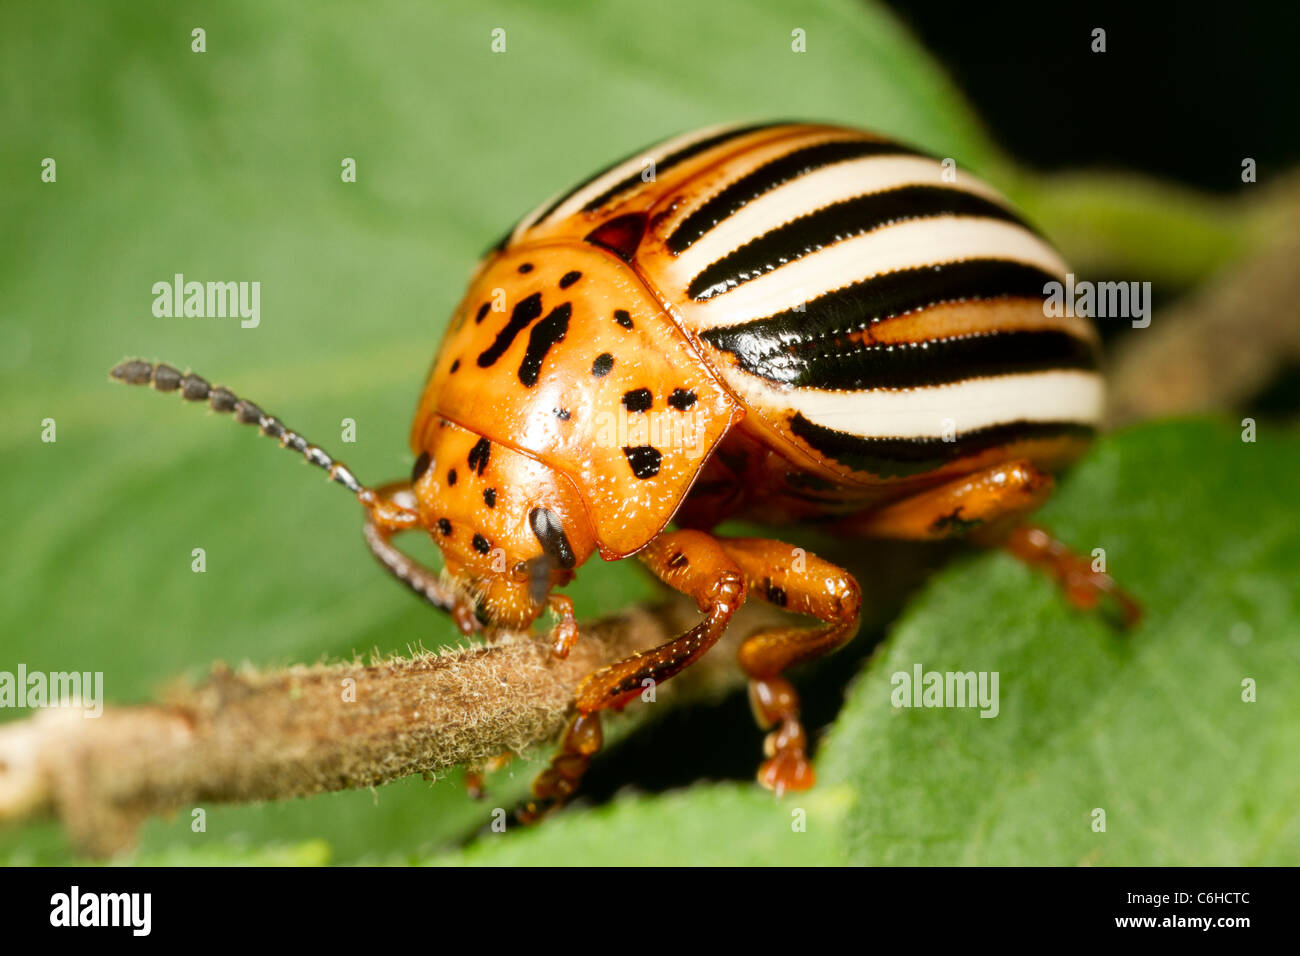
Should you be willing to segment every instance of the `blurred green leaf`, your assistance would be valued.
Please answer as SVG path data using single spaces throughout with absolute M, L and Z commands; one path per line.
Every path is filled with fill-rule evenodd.
M 1129 634 L 1112 632 L 1097 616 L 1071 612 L 1052 583 L 1004 555 L 980 556 L 953 566 L 934 579 L 859 680 L 833 730 L 822 762 L 825 779 L 852 787 L 857 796 L 844 833 L 855 862 L 903 864 L 1295 865 L 1300 859 L 1300 591 L 1300 527 L 1296 526 L 1294 476 L 1300 468 L 1300 435 L 1263 431 L 1252 445 L 1224 426 L 1188 423 L 1141 427 L 1103 440 L 1041 513 L 1041 522 L 1081 552 L 1104 547 L 1109 570 L 1147 607 L 1145 623 Z M 894 708 L 890 676 L 918 665 L 929 671 L 998 671 L 1001 712 L 987 720 L 971 709 Z M 1243 703 L 1243 680 L 1256 681 L 1258 702 Z M 1096 807 L 1106 813 L 1106 832 L 1091 830 Z
M 563 814 L 522 832 L 486 833 L 462 851 L 416 862 L 440 865 L 742 866 L 791 865 L 842 865 L 846 860 L 841 839 L 841 822 L 853 799 L 847 787 L 824 787 L 780 801 L 755 785 L 699 785 L 688 790 L 654 797 L 628 796 L 589 811 Z
M 248 847 L 237 845 L 208 844 L 189 847 L 175 846 L 135 858 L 130 862 L 145 866 L 229 866 L 288 867 L 323 866 L 331 862 L 331 848 L 324 840 L 313 840 L 297 844 L 274 843 L 268 846 Z
M 1014 176 L 1004 183 L 1008 195 L 1058 246 L 1077 274 L 1150 281 L 1165 294 L 1194 287 L 1212 274 L 1269 240 L 1282 224 L 1260 216 L 1261 209 L 1240 198 L 1218 198 L 1134 174 L 1072 173 L 1047 176 Z

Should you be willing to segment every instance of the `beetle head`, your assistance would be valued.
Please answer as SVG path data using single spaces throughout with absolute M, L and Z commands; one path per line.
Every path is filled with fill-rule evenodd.
M 417 461 L 412 483 L 420 521 L 442 552 L 447 576 L 473 604 L 479 624 L 520 629 L 528 627 L 544 609 L 551 590 L 572 580 L 575 570 L 595 549 L 593 533 L 576 490 L 568 478 L 532 458 L 449 422 L 439 424 Z

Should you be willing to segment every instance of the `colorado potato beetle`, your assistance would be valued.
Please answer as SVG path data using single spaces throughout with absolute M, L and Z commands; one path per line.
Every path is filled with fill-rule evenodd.
M 112 370 L 118 379 L 210 402 L 327 469 L 365 507 L 365 540 L 386 569 L 465 631 L 528 628 L 545 608 L 557 613 L 554 652 L 563 657 L 578 635 L 571 600 L 556 593 L 594 553 L 609 561 L 635 556 L 668 585 L 697 600 L 703 620 L 675 640 L 592 673 L 575 694 L 574 715 L 555 759 L 535 783 L 533 812 L 564 802 L 600 745 L 600 713 L 638 697 L 646 680 L 666 681 L 709 650 L 746 597 L 759 597 L 817 622 L 757 632 L 738 651 L 757 718 L 768 734 L 758 780 L 777 791 L 806 788 L 814 782 L 797 696 L 784 671 L 845 644 L 857 627 L 861 594 L 849 572 L 775 539 L 723 539 L 709 530 L 726 518 L 747 518 L 774 525 L 815 520 L 842 535 L 937 540 L 973 532 L 1057 573 L 1074 602 L 1087 608 L 1109 593 L 1134 620 L 1138 609 L 1110 580 L 1024 520 L 1048 495 L 1056 472 L 1083 452 L 1099 420 L 1103 398 L 1096 333 L 1085 317 L 1045 315 L 1044 287 L 1067 272 L 1055 249 L 987 185 L 939 160 L 872 133 L 828 125 L 776 123 L 702 129 L 642 150 L 553 198 L 522 219 L 483 259 L 450 322 L 419 401 L 410 439 L 417 458 L 410 480 L 375 489 L 362 486 L 345 467 L 251 403 L 172 367 L 131 360 Z M 416 564 L 392 544 L 392 535 L 417 528 L 431 535 L 445 559 L 441 575 Z

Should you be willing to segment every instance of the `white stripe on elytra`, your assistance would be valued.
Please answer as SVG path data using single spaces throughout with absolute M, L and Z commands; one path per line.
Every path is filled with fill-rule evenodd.
M 676 284 L 683 286 L 714 262 L 748 242 L 793 220 L 836 202 L 909 185 L 932 185 L 968 192 L 1006 206 L 1006 200 L 989 186 L 959 171 L 954 184 L 942 181 L 943 168 L 934 159 L 911 156 L 875 156 L 834 164 L 793 180 L 753 200 L 708 232 L 673 261 L 669 273 Z
M 829 292 L 889 272 L 977 258 L 991 258 L 1012 260 L 1041 268 L 1052 275 L 1063 276 L 1067 266 L 1047 243 L 1017 224 L 996 220 L 965 217 L 943 217 L 901 223 L 844 241 L 794 261 L 703 302 L 684 301 L 682 308 L 687 322 L 701 329 L 735 324 L 789 310 Z
M 732 123 L 710 126 L 652 145 L 637 155 L 606 172 L 570 197 L 545 218 L 547 222 L 556 221 L 579 211 L 587 202 L 603 193 L 617 183 L 633 175 L 639 175 L 646 167 L 646 159 L 652 159 L 657 163 L 672 153 L 708 138 L 749 124 Z M 526 230 L 542 223 L 537 218 L 557 198 L 564 194 L 565 190 L 556 193 L 522 220 L 512 235 L 512 240 L 517 238 Z
M 947 433 L 958 436 L 977 429 L 1018 421 L 1060 421 L 1094 425 L 1100 421 L 1103 398 L 1102 380 L 1097 373 L 1077 370 L 1055 370 L 971 379 L 955 383 L 909 389 L 846 392 L 798 388 L 782 388 L 732 366 L 724 369 L 725 380 L 752 408 L 772 410 L 770 417 L 781 419 L 796 411 L 815 424 L 860 437 L 922 437 L 941 438 Z

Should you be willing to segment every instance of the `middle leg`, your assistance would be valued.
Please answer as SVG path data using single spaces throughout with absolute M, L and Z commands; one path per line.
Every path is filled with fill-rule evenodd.
M 809 759 L 807 736 L 800 719 L 798 694 L 783 673 L 790 667 L 837 650 L 857 632 L 861 602 L 860 588 L 851 574 L 836 565 L 783 542 L 765 539 L 724 539 L 722 545 L 743 571 L 749 592 L 792 612 L 816 618 L 823 623 L 814 627 L 786 626 L 761 630 L 747 638 L 738 650 L 739 663 L 750 679 L 749 687 L 751 704 L 760 727 L 770 731 L 764 742 L 765 759 L 758 772 L 758 781 L 779 795 L 788 790 L 808 790 L 816 777 Z

